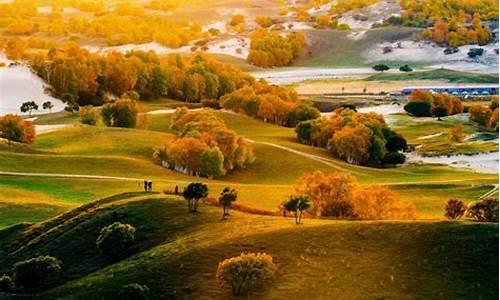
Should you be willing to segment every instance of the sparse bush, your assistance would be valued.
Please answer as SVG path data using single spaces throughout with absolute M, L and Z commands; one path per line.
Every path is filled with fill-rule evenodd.
M 1 275 L 3 276 L 0 276 L 0 293 L 4 292 L 8 292 L 6 293 L 12 292 L 14 288 L 14 284 L 13 281 L 10 276 L 5 275 Z
M 244 292 L 249 292 L 258 287 L 268 280 L 270 280 L 276 271 L 276 267 L 274 263 L 271 255 L 264 253 L 242 253 L 241 255 L 232 258 L 226 259 L 219 263 L 216 275 L 217 282 L 222 286 L 230 286 L 232 290 L 233 295 L 238 295 Z
M 467 216 L 471 218 L 476 221 L 483 222 L 498 222 L 499 208 L 499 204 L 498 200 L 494 199 L 486 199 L 481 201 L 474 203 L 470 205 L 467 211 Z
M 237 191 L 228 187 L 225 187 L 221 193 L 219 197 L 219 204 L 223 206 L 223 218 L 224 218 L 229 215 L 229 209 L 232 203 L 236 201 L 238 196 Z
M 448 137 L 449 141 L 454 142 L 460 143 L 464 140 L 463 125 L 461 124 L 456 124 L 450 129 Z
M 108 226 L 102 228 L 98 237 L 96 243 L 97 248 L 101 250 L 104 254 L 109 255 L 114 257 L 118 257 L 122 256 L 123 252 L 126 251 L 129 246 L 133 244 L 135 237 L 135 233 L 136 229 L 132 226 L 128 224 L 123 224 L 119 222 L 116 222 Z
M 399 70 L 403 72 L 411 72 L 413 71 L 413 67 L 412 69 L 409 65 L 406 64 L 406 65 L 400 67 Z
M 54 257 L 48 256 L 41 256 L 20 262 L 15 264 L 12 271 L 16 288 L 20 288 L 27 292 L 34 292 L 39 291 L 54 285 L 58 278 L 61 268 L 61 261 Z
M 96 125 L 97 121 L 97 114 L 93 107 L 91 106 L 85 106 L 80 109 L 79 114 L 80 122 L 83 124 L 92 125 Z
M 452 220 L 459 219 L 463 216 L 466 211 L 467 208 L 463 201 L 458 200 L 454 199 L 449 199 L 451 200 L 448 200 L 446 205 L 445 208 L 445 217 Z
M 146 285 L 142 285 L 135 283 L 131 283 L 133 284 L 128 284 L 123 286 L 119 294 L 119 299 L 122 300 L 148 300 L 150 299 L 149 295 L 150 291 L 148 287 Z

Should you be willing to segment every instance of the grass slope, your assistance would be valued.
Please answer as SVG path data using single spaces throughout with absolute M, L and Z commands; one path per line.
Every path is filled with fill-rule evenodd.
M 148 285 L 154 299 L 231 299 L 230 292 L 216 285 L 214 275 L 219 261 L 246 251 L 266 252 L 272 254 L 279 270 L 276 277 L 266 290 L 250 295 L 245 299 L 423 299 L 498 299 L 498 224 L 475 224 L 464 222 L 355 222 L 305 219 L 305 225 L 295 226 L 290 218 L 256 216 L 232 211 L 229 221 L 220 220 L 221 209 L 202 205 L 200 213 L 188 214 L 183 200 L 139 193 L 125 193 L 103 199 L 42 223 L 30 226 L 22 225 L 0 230 L 0 271 L 8 271 L 15 261 L 43 254 L 57 255 L 63 262 L 63 278 L 70 281 L 54 289 L 22 299 L 113 299 L 124 284 L 135 282 Z M 100 228 L 115 221 L 127 222 L 137 227 L 137 243 L 127 251 L 128 258 L 116 263 L 102 256 L 95 247 L 95 240 Z
M 459 83 L 498 83 L 498 75 L 474 73 L 470 72 L 464 72 L 445 69 L 436 69 L 436 70 L 402 73 L 390 73 L 385 74 L 383 73 L 372 75 L 365 79 L 368 81 L 393 81 L 416 80 L 447 80 L 448 82 Z

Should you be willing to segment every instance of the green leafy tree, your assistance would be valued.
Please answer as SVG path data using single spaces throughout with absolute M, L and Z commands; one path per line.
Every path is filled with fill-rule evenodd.
M 283 207 L 289 212 L 293 212 L 295 219 L 296 224 L 300 224 L 303 212 L 304 211 L 306 210 L 311 206 L 309 197 L 308 197 L 304 195 L 299 195 L 301 196 L 291 196 L 288 201 L 284 203 Z
M 225 174 L 224 163 L 224 157 L 222 153 L 218 147 L 214 147 L 203 152 L 200 159 L 200 172 L 201 174 L 210 178 L 217 177 Z
M 128 224 L 124 224 L 119 222 L 116 222 L 108 226 L 102 228 L 98 237 L 96 241 L 96 247 L 100 250 L 105 254 L 117 258 L 123 256 L 124 252 L 132 245 L 135 239 L 135 233 L 136 229 L 132 226 Z
M 389 66 L 388 66 L 384 64 L 378 64 L 371 67 L 376 71 L 377 71 L 381 72 L 386 71 L 390 69 Z
M 42 108 L 45 110 L 49 110 L 50 113 L 51 111 L 54 106 L 51 101 L 47 101 L 42 104 Z
M 431 104 L 427 102 L 421 101 L 412 101 L 408 103 L 404 106 L 404 110 L 408 112 L 410 114 L 417 117 L 426 117 L 431 116 Z
M 151 89 L 154 97 L 160 97 L 166 95 L 167 95 L 168 89 L 167 82 L 167 78 L 165 72 L 158 66 L 157 66 L 152 69 L 151 76 Z
M 61 261 L 55 257 L 49 256 L 41 256 L 16 263 L 13 268 L 12 271 L 14 278 L 15 287 L 22 289 L 27 292 L 36 292 L 55 285 L 57 283 L 61 267 Z
M 33 101 L 26 101 L 28 102 L 23 102 L 21 106 L 20 107 L 20 111 L 24 113 L 28 112 L 30 118 L 31 116 L 33 111 L 34 111 L 38 110 L 39 106 Z
M 223 218 L 230 215 L 229 214 L 229 209 L 232 203 L 236 201 L 238 196 L 237 191 L 234 189 L 227 187 L 225 187 L 221 193 L 219 197 L 219 204 L 222 205 L 223 209 Z
M 208 196 L 208 187 L 206 184 L 200 183 L 190 183 L 186 188 L 183 193 L 183 197 L 188 201 L 188 211 L 191 212 L 197 212 L 198 205 L 198 201 L 202 198 L 204 198 Z

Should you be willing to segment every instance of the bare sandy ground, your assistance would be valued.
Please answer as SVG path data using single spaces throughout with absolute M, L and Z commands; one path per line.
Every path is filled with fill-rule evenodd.
M 404 88 L 410 86 L 451 86 L 458 85 L 455 83 L 450 83 L 446 81 L 426 80 L 396 81 L 368 81 L 358 80 L 354 81 L 350 80 L 333 80 L 329 81 L 325 81 L 303 82 L 294 86 L 299 94 L 304 94 L 317 95 L 329 93 L 362 93 L 365 87 L 367 93 L 394 92 L 399 92 Z

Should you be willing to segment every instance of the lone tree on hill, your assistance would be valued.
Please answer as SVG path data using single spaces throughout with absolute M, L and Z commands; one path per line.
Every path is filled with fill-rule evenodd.
M 386 71 L 390 69 L 389 66 L 388 66 L 384 64 L 378 64 L 371 67 L 376 71 L 377 71 L 381 72 Z
M 47 101 L 42 104 L 42 108 L 45 110 L 49 110 L 50 113 L 51 111 L 54 106 L 51 101 Z
M 31 117 L 32 112 L 38 110 L 39 106 L 33 101 L 29 101 L 22 103 L 22 104 L 20 108 L 21 112 L 25 113 L 28 112 L 30 118 Z
M 198 204 L 199 199 L 204 198 L 208 196 L 208 188 L 206 184 L 200 183 L 190 183 L 186 188 L 183 193 L 183 197 L 188 201 L 188 211 L 191 212 L 197 212 Z
M 302 195 L 298 196 L 291 196 L 288 201 L 284 203 L 284 207 L 287 211 L 292 212 L 294 213 L 296 225 L 301 223 L 302 213 L 310 207 L 310 201 L 309 197 Z
M 238 195 L 236 190 L 228 187 L 225 187 L 221 193 L 219 197 L 219 202 L 223 207 L 223 219 L 227 216 L 229 216 L 229 209 L 232 203 L 233 202 L 237 200 Z

